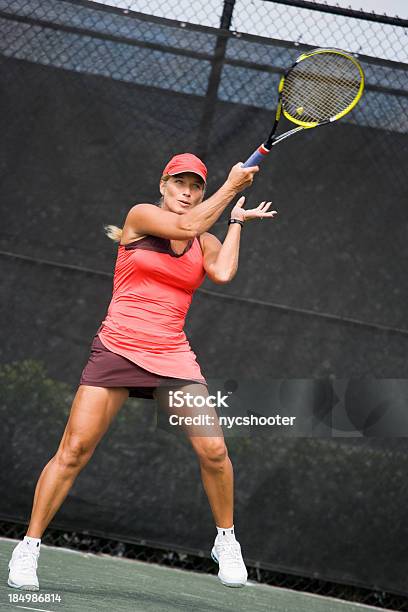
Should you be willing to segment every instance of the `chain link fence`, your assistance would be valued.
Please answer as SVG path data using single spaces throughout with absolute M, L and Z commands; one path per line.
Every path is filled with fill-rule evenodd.
M 230 118 L 226 111 L 216 114 L 216 102 L 234 103 L 267 110 L 275 108 L 278 77 L 303 49 L 313 46 L 338 46 L 360 54 L 367 82 L 364 100 L 343 122 L 404 134 L 408 132 L 408 98 L 406 22 L 395 18 L 375 17 L 343 9 L 324 7 L 324 12 L 300 7 L 315 4 L 310 2 L 229 1 L 224 4 L 217 0 L 198 7 L 199 3 L 189 3 L 188 8 L 192 22 L 177 22 L 107 6 L 94 2 L 56 2 L 52 0 L 0 0 L 1 52 L 4 56 L 77 72 L 187 95 L 204 105 L 204 109 L 190 106 L 194 101 L 179 98 L 166 112 L 166 137 L 179 139 L 181 147 L 191 143 L 206 158 L 223 147 L 216 135 L 223 133 L 219 123 L 227 123 Z M 120 112 L 130 125 L 118 145 L 127 146 L 127 139 L 138 138 L 142 146 L 151 144 L 137 127 L 141 125 L 140 107 L 118 99 L 112 109 L 111 102 L 100 100 L 107 112 Z M 145 110 L 144 119 L 154 131 L 152 135 L 159 142 L 163 136 L 162 125 L 157 122 L 154 108 Z M 252 126 L 248 123 L 242 127 L 262 136 L 266 129 L 255 120 Z M 193 24 L 212 22 L 214 18 L 225 26 L 217 31 Z M 152 5 L 168 16 L 172 7 L 157 2 Z M 398 181 L 402 174 L 398 159 L 391 182 Z M 148 12 L 147 3 L 134 3 L 138 10 Z M 83 82 L 92 97 L 90 85 Z
M 200 7 L 198 3 L 190 3 L 187 12 L 195 11 L 191 23 L 185 21 L 178 23 L 164 18 L 154 22 L 151 17 L 123 9 L 114 9 L 95 2 L 60 2 L 56 5 L 55 0 L 0 0 L 1 33 L 0 50 L 5 56 L 28 60 L 42 64 L 198 96 L 208 95 L 212 65 L 222 60 L 223 68 L 217 99 L 273 110 L 276 100 L 275 92 L 279 74 L 293 61 L 303 48 L 311 46 L 339 46 L 360 55 L 367 76 L 367 92 L 364 104 L 344 120 L 405 133 L 408 127 L 407 44 L 407 21 L 322 6 L 320 10 L 300 7 L 315 4 L 310 2 L 230 1 L 224 4 L 217 0 Z M 194 23 L 212 23 L 204 15 L 210 15 L 226 27 L 217 32 L 195 27 Z M 224 57 L 214 57 L 219 37 L 225 38 Z M 150 3 L 135 3 L 140 11 L 148 13 Z M 172 6 L 162 5 L 162 13 L 169 16 Z

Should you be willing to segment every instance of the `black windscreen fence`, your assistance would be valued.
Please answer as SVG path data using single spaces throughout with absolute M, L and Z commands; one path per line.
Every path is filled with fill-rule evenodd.
M 341 122 L 291 138 L 272 152 L 247 195 L 247 208 L 269 199 L 278 213 L 276 220 L 250 223 L 243 229 L 239 271 L 231 284 L 214 286 L 207 279 L 195 295 L 185 329 L 203 372 L 214 388 L 236 389 L 243 412 L 266 414 L 273 396 L 284 404 L 332 419 L 326 429 L 292 436 L 251 429 L 225 434 L 235 473 L 235 521 L 249 565 L 407 596 L 408 425 L 406 421 L 408 364 L 407 212 L 408 94 L 407 63 L 359 54 L 368 81 L 362 103 Z M 2 457 L 0 519 L 28 521 L 36 479 L 56 448 L 94 336 L 110 302 L 117 247 L 103 234 L 106 223 L 121 226 L 130 207 L 138 202 L 158 202 L 161 170 L 171 156 L 188 150 L 203 157 L 209 169 L 208 193 L 220 187 L 233 163 L 246 159 L 264 137 L 272 118 L 279 75 L 309 45 L 231 30 L 240 17 L 230 2 L 220 12 L 224 27 L 220 29 L 115 9 L 90 2 L 0 0 L 1 175 L 1 364 Z M 143 541 L 207 556 L 214 529 L 209 506 L 199 479 L 199 467 L 189 443 L 164 425 L 153 401 L 129 399 L 51 525 L 138 542 Z M 381 24 L 354 17 L 355 38 L 370 37 L 370 28 Z M 398 41 L 406 32 L 406 22 L 383 20 Z M 227 210 L 212 229 L 222 241 L 226 232 Z M 338 420 L 338 410 L 347 417 L 347 426 Z

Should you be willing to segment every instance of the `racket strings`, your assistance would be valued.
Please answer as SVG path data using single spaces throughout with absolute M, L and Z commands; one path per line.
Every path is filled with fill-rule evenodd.
M 294 117 L 304 121 L 316 122 L 321 122 L 327 120 L 341 112 L 351 104 L 355 98 L 358 92 L 358 86 L 355 86 L 348 80 L 337 77 L 334 81 L 333 77 L 328 79 L 319 74 L 314 74 L 309 72 L 298 76 L 292 81 L 285 103 L 285 107 Z
M 282 102 L 286 113 L 295 119 L 307 123 L 320 123 L 329 120 L 345 110 L 354 102 L 359 94 L 361 81 L 361 74 L 356 64 L 346 56 L 331 52 L 325 52 L 306 57 L 292 68 L 285 79 L 282 95 Z

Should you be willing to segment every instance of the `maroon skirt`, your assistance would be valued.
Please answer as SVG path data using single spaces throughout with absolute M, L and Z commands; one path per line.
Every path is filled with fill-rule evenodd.
M 88 360 L 82 372 L 79 384 L 104 387 L 125 387 L 129 389 L 129 396 L 150 399 L 154 399 L 153 392 L 156 387 L 179 387 L 185 384 L 198 383 L 204 384 L 201 381 L 171 377 L 166 377 L 150 372 L 124 357 L 113 352 L 106 348 L 96 333 L 91 346 L 91 352 Z

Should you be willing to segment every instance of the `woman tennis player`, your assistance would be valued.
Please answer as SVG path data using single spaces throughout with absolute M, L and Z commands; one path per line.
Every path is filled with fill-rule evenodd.
M 164 410 L 174 413 L 169 404 L 170 390 L 208 398 L 206 382 L 183 330 L 184 321 L 194 292 L 207 276 L 216 283 L 228 283 L 237 272 L 240 236 L 244 222 L 249 219 L 273 217 L 275 211 L 268 212 L 271 202 L 263 202 L 253 210 L 243 210 L 244 198 L 240 198 L 232 209 L 227 234 L 223 244 L 208 231 L 237 194 L 252 183 L 259 166 L 246 168 L 240 163 L 233 166 L 225 182 L 215 194 L 203 201 L 208 171 L 203 162 L 193 154 L 185 153 L 173 157 L 165 167 L 160 183 L 161 205 L 143 203 L 133 206 L 127 216 L 123 229 L 111 225 L 106 228 L 108 236 L 120 243 L 115 267 L 112 298 L 107 313 L 94 338 L 89 359 L 84 368 L 63 436 L 57 451 L 42 471 L 36 487 L 30 523 L 25 537 L 14 549 L 9 566 L 9 586 L 21 589 L 38 590 L 37 566 L 42 535 L 66 497 L 78 474 L 87 463 L 112 420 L 128 397 L 155 398 Z M 199 461 L 203 484 L 215 521 L 217 533 L 210 556 L 219 564 L 219 578 L 224 585 L 234 587 L 245 586 L 247 571 L 234 533 L 233 510 L 233 470 L 221 429 L 216 418 L 213 428 L 185 427 Z M 207 407 L 206 413 L 217 416 L 214 408 Z

